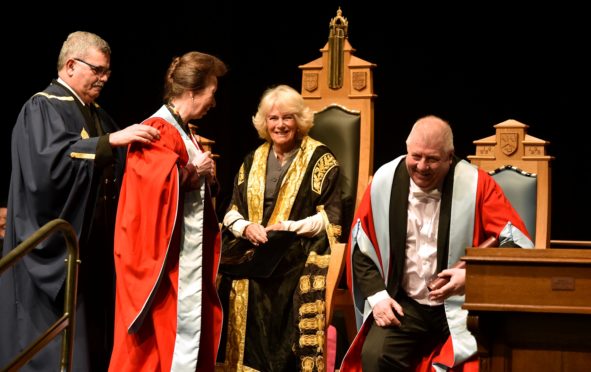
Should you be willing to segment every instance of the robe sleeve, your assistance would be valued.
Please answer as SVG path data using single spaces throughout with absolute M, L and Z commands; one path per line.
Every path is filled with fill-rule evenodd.
M 83 138 L 81 134 L 83 128 L 82 117 L 75 116 L 78 112 L 73 101 L 55 101 L 43 95 L 35 95 L 24 105 L 15 125 L 12 138 L 14 199 L 12 208 L 15 211 L 10 241 L 11 248 L 25 240 L 47 223 L 56 218 L 62 218 L 70 222 L 80 239 L 85 215 L 91 212 L 86 209 L 93 180 L 94 160 L 98 138 Z M 26 268 L 36 286 L 55 300 L 62 287 L 67 272 L 64 263 L 66 250 L 62 234 L 53 234 L 23 259 Z
M 124 305 L 118 308 L 122 313 L 127 328 L 138 328 L 157 290 L 160 279 L 164 273 L 167 257 L 171 252 L 171 241 L 178 214 L 182 215 L 180 209 L 179 180 L 179 166 L 184 166 L 189 159 L 183 142 L 178 132 L 173 126 L 158 118 L 153 118 L 143 123 L 160 129 L 160 139 L 152 144 L 135 143 L 130 145 L 117 214 L 114 249 L 117 278 L 117 291 L 118 301 Z

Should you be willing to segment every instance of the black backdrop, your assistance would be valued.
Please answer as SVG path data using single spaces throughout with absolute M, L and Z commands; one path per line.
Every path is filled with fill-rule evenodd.
M 375 168 L 405 151 L 404 141 L 412 123 L 423 114 L 437 114 L 449 120 L 454 128 L 456 151 L 462 158 L 474 152 L 473 140 L 494 134 L 493 125 L 510 118 L 530 125 L 528 134 L 550 141 L 549 154 L 557 157 L 553 162 L 553 213 L 552 239 L 591 239 L 587 215 L 591 202 L 585 191 L 591 187 L 588 159 L 589 136 L 582 135 L 589 121 L 589 47 L 590 23 L 582 10 L 566 4 L 528 7 L 481 2 L 476 6 L 439 5 L 376 1 L 282 1 L 263 6 L 254 2 L 219 0 L 212 3 L 169 1 L 152 8 L 145 3 L 80 1 L 52 3 L 52 7 L 20 3 L 11 5 L 12 11 L 3 10 L 2 39 L 5 88 L 3 123 L 0 127 L 0 189 L 4 198 L 7 194 L 10 168 L 10 132 L 22 105 L 31 95 L 43 89 L 56 74 L 56 61 L 61 44 L 69 32 L 83 30 L 95 32 L 108 41 L 113 51 L 111 64 L 114 71 L 98 102 L 123 126 L 140 121 L 155 111 L 161 103 L 163 74 L 172 57 L 194 49 L 214 54 L 229 64 L 229 74 L 220 80 L 216 108 L 198 123 L 201 134 L 216 141 L 215 151 L 220 154 L 218 169 L 222 192 L 218 200 L 219 215 L 228 204 L 232 180 L 243 156 L 259 143 L 250 121 L 264 88 L 284 82 L 299 90 L 301 86 L 299 66 L 318 58 L 328 36 L 329 22 L 340 6 L 349 23 L 349 39 L 358 57 L 377 64 L 374 74 L 375 88 Z M 8 19 L 17 26 L 7 26 Z

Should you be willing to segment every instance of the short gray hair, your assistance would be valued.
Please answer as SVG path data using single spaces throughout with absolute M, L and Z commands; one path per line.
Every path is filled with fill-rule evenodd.
M 93 33 L 82 31 L 77 31 L 69 34 L 67 38 L 64 42 L 60 51 L 57 64 L 57 68 L 58 72 L 62 69 L 68 60 L 74 58 L 85 58 L 88 52 L 88 50 L 93 48 L 110 57 L 111 51 L 109 44 L 104 39 Z

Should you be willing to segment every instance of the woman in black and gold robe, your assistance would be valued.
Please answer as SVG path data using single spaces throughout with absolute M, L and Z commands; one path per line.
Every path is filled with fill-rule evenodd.
M 235 179 L 232 200 L 224 221 L 223 231 L 221 276 L 218 289 L 224 309 L 224 321 L 217 369 L 221 371 L 240 370 L 277 371 L 318 370 L 318 366 L 324 365 L 323 354 L 324 350 L 325 282 L 330 250 L 330 242 L 335 242 L 340 233 L 341 201 L 338 164 L 332 152 L 324 145 L 308 136 L 313 116 L 299 93 L 288 86 L 281 85 L 265 91 L 253 122 L 259 134 L 266 142 L 246 156 Z

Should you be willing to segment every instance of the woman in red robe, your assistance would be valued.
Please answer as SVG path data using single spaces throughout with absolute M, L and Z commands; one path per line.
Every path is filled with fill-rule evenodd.
M 217 57 L 197 52 L 190 52 L 173 60 L 166 74 L 164 105 L 142 124 L 159 129 L 160 139 L 150 144 L 136 144 L 129 147 L 128 156 L 118 208 L 115 235 L 116 303 L 114 346 L 109 371 L 134 371 L 213 370 L 221 326 L 221 307 L 215 286 L 220 252 L 219 226 L 212 204 L 211 187 L 214 183 L 214 164 L 209 152 L 203 151 L 188 128 L 189 121 L 201 118 L 215 105 L 215 94 L 219 76 L 225 75 L 226 67 Z

